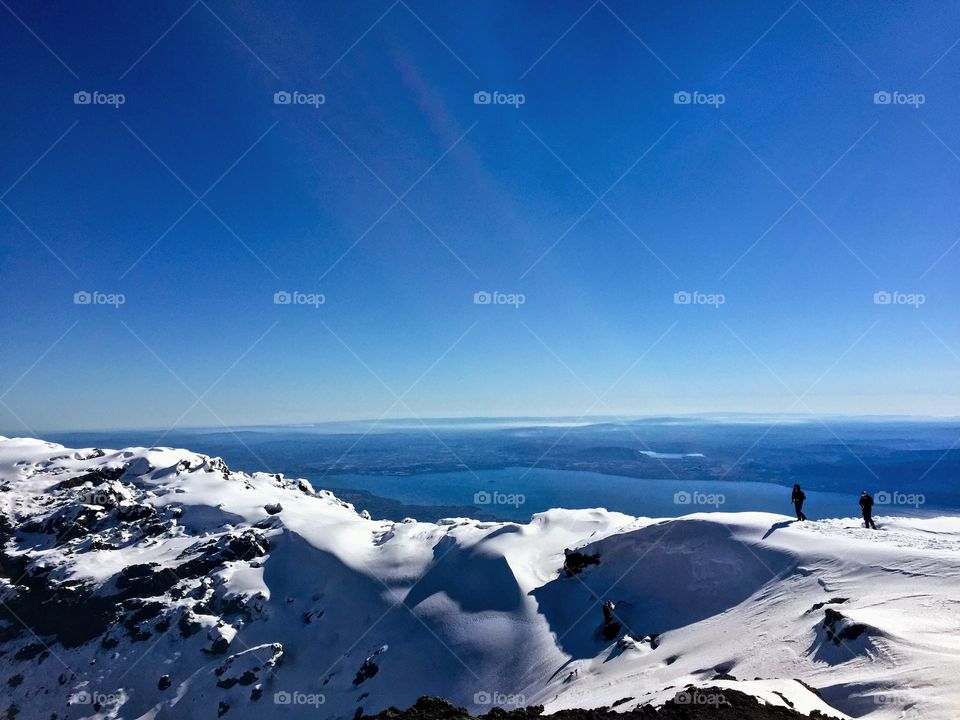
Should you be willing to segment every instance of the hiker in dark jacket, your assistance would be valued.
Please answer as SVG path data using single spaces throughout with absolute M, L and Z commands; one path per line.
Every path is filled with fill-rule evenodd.
M 792 500 L 794 504 L 798 522 L 808 520 L 802 510 L 803 504 L 806 497 L 798 483 L 793 486 L 792 496 Z
M 862 491 L 859 501 L 862 511 L 865 527 L 872 529 L 877 529 L 872 517 L 872 509 L 874 502 L 873 498 L 866 491 Z

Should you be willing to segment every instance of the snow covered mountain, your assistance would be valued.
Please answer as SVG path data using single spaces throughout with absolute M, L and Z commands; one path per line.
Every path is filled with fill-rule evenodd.
M 960 715 L 960 518 L 881 519 L 881 531 L 866 531 L 853 519 L 790 524 L 786 517 L 760 513 L 705 513 L 664 521 L 599 510 L 550 510 L 522 524 L 453 519 L 436 523 L 379 521 L 300 479 L 231 472 L 221 460 L 177 449 L 75 450 L 37 440 L 1 438 L 0 443 L 0 677 L 3 714 L 21 719 L 158 718 L 350 717 L 413 704 L 422 695 L 439 696 L 479 714 L 498 706 L 544 705 L 547 711 L 608 706 L 624 712 L 642 705 L 722 703 L 722 689 L 745 692 L 771 707 L 877 720 L 910 717 L 953 720 Z

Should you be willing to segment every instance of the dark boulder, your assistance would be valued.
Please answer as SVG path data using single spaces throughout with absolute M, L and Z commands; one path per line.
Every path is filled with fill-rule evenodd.
M 580 574 L 587 567 L 591 565 L 598 565 L 600 561 L 598 554 L 587 554 L 565 548 L 564 553 L 565 556 L 563 569 L 566 576 L 569 577 Z

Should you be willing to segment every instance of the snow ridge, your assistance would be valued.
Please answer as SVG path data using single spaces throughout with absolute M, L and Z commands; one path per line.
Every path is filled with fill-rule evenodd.
M 960 619 L 955 593 L 960 572 L 960 518 L 880 519 L 882 530 L 869 533 L 853 519 L 789 524 L 782 515 L 706 513 L 668 520 L 637 518 L 604 510 L 554 510 L 534 515 L 528 523 L 489 523 L 458 517 L 435 523 L 377 521 L 307 482 L 269 474 L 232 472 L 221 459 L 172 448 L 72 449 L 34 439 L 1 439 L 0 444 L 0 681 L 6 683 L 1 712 L 22 718 L 145 718 L 299 716 L 347 717 L 411 705 L 422 695 L 442 697 L 477 714 L 500 706 L 544 705 L 547 711 L 615 705 L 617 712 L 670 702 L 701 687 L 744 692 L 769 705 L 839 717 L 954 719 L 960 712 Z

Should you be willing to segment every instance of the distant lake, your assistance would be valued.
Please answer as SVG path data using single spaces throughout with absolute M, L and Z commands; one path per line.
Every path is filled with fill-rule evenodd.
M 717 481 L 685 481 L 631 478 L 590 472 L 515 467 L 504 469 L 417 474 L 404 476 L 336 475 L 308 477 L 316 488 L 345 488 L 365 491 L 411 505 L 475 506 L 483 513 L 502 520 L 527 521 L 531 514 L 553 508 L 603 508 L 632 515 L 655 517 L 675 517 L 691 513 L 717 510 L 726 512 L 761 511 L 792 515 L 791 488 L 769 483 Z M 811 519 L 830 517 L 859 517 L 858 494 L 806 491 L 804 512 Z M 935 509 L 926 506 L 921 513 L 912 507 L 876 505 L 875 515 L 895 515 L 935 514 Z
M 432 519 L 455 515 L 526 521 L 531 514 L 553 508 L 604 508 L 637 516 L 674 517 L 700 511 L 764 511 L 792 515 L 791 486 L 799 481 L 808 498 L 804 509 L 809 518 L 859 517 L 858 494 L 864 488 L 876 496 L 876 515 L 956 514 L 960 508 L 960 450 L 955 447 L 960 425 L 956 422 L 836 422 L 836 430 L 809 424 L 771 426 L 670 421 L 566 427 L 547 424 L 516 428 L 507 423 L 484 427 L 450 421 L 437 426 L 436 431 L 396 428 L 368 434 L 360 424 L 333 429 L 276 427 L 223 430 L 141 431 L 53 433 L 48 438 L 75 447 L 174 446 L 223 457 L 233 470 L 277 472 L 308 479 L 318 488 L 340 490 L 343 497 L 376 517 Z M 927 501 L 919 510 L 910 503 L 911 492 Z M 883 494 L 896 493 L 898 502 L 884 505 Z

